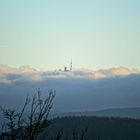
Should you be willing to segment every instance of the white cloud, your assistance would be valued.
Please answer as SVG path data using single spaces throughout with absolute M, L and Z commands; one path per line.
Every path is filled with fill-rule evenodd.
M 45 71 L 47 72 L 39 71 L 37 70 L 28 66 L 18 67 L 20 68 L 15 68 L 3 65 L 0 65 L 0 83 L 11 83 L 17 81 L 26 81 L 33 82 L 46 80 L 48 78 L 53 78 L 59 79 L 68 78 L 72 79 L 73 78 L 78 78 L 91 79 L 95 80 L 105 78 L 107 78 L 119 76 L 127 76 L 133 74 L 140 74 L 140 71 L 138 70 L 125 68 L 125 67 L 114 68 L 102 70 L 98 70 L 96 71 L 83 69 L 79 70 L 76 70 L 72 72 L 54 71 Z
M 105 70 L 100 70 L 96 71 L 93 75 L 94 77 L 92 78 L 98 79 L 110 77 L 123 76 L 127 76 L 133 74 L 140 74 L 140 71 L 133 69 L 131 70 L 127 68 L 123 67 L 118 67 L 120 68 L 113 68 Z
M 20 68 L 15 68 L 4 65 L 0 65 L 0 83 L 10 83 L 21 80 L 34 81 L 39 81 L 43 80 L 42 73 L 43 72 L 38 71 L 35 69 L 28 66 L 18 67 Z
M 55 71 L 39 71 L 35 69 L 28 66 L 24 67 L 14 68 L 8 66 L 0 65 L 0 104 L 9 104 L 9 107 L 13 105 L 17 106 L 23 103 L 25 98 L 27 94 L 34 94 L 36 89 L 39 87 L 45 92 L 52 88 L 57 91 L 57 95 L 55 100 L 54 107 L 57 110 L 62 110 L 67 111 L 76 110 L 99 109 L 111 107 L 119 107 L 136 106 L 140 106 L 140 85 L 139 87 L 140 79 L 140 71 L 126 68 L 122 67 L 94 71 L 85 69 L 77 70 L 71 72 Z

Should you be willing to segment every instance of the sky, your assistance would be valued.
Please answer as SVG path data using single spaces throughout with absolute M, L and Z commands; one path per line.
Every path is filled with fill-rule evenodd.
M 139 64 L 140 56 L 139 54 L 140 50 L 140 17 L 139 19 L 140 11 L 140 0 L 23 0 L 0 0 L 0 64 L 2 64 L 17 67 L 24 65 L 28 65 L 40 70 L 57 69 L 63 68 L 65 66 L 69 66 L 70 60 L 72 57 L 74 68 L 84 68 L 97 69 L 124 66 L 124 67 L 140 69 L 140 62 Z

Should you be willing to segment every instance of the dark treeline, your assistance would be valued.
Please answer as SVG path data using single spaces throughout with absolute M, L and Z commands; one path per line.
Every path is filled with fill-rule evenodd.
M 44 99 L 43 97 L 42 99 L 40 87 L 36 94 L 32 97 L 27 97 L 23 106 L 19 109 L 9 109 L 4 106 L 0 106 L 0 113 L 3 117 L 3 123 L 0 127 L 1 127 L 0 134 L 0 140 L 140 140 L 140 119 L 120 118 L 106 117 L 84 116 L 72 116 L 57 118 L 49 119 L 48 117 L 53 104 L 53 100 L 55 96 L 55 92 L 54 90 L 50 90 L 48 94 Z
M 52 120 L 51 124 L 41 135 L 42 138 L 39 139 L 57 139 L 58 134 L 60 138 L 58 139 L 63 140 L 74 140 L 72 139 L 78 140 L 82 139 L 83 140 L 140 140 L 140 120 L 138 119 L 121 118 L 97 117 L 89 117 L 83 116 L 79 117 L 70 117 L 56 118 Z M 83 139 L 82 137 L 83 134 Z

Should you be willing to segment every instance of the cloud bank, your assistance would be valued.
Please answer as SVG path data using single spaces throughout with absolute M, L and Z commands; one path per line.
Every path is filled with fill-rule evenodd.
M 39 71 L 35 69 L 28 66 L 24 67 L 14 68 L 8 66 L 0 65 L 0 104 L 5 104 L 10 106 L 18 106 L 24 103 L 25 97 L 29 94 L 34 94 L 39 86 L 44 93 L 43 96 L 46 94 L 48 90 L 52 88 L 56 90 L 56 97 L 54 101 L 54 109 L 57 111 L 67 112 L 74 111 L 79 111 L 94 110 L 110 108 L 127 107 L 135 107 L 140 106 L 140 85 L 139 87 L 140 79 L 140 71 L 138 70 L 130 69 L 122 67 L 118 68 L 113 68 L 105 70 L 96 70 L 98 71 L 84 69 L 72 71 L 73 72 L 53 71 Z
M 114 68 L 103 70 L 96 70 L 98 71 L 84 69 L 72 71 L 73 72 L 55 71 L 45 71 L 47 72 L 39 71 L 37 70 L 28 66 L 24 66 L 17 68 L 15 68 L 3 65 L 0 65 L 0 83 L 12 83 L 20 81 L 26 81 L 31 82 L 44 81 L 47 79 L 53 78 L 60 79 L 66 78 L 67 79 L 78 79 L 76 78 L 91 79 L 96 80 L 105 78 L 118 77 L 127 76 L 133 74 L 140 74 L 140 71 L 135 69 L 129 69 L 124 67 Z

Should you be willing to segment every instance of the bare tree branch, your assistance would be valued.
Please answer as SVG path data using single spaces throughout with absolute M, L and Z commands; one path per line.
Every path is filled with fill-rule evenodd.
M 6 139 L 12 140 L 21 139 L 31 140 L 35 140 L 43 129 L 47 127 L 49 123 L 48 118 L 48 116 L 52 107 L 53 104 L 52 103 L 55 96 L 55 91 L 53 90 L 49 91 L 49 93 L 48 97 L 42 98 L 41 95 L 41 90 L 39 89 L 38 88 L 37 95 L 35 95 L 31 98 L 30 99 L 27 95 L 25 102 L 23 106 L 20 110 L 12 109 L 8 109 L 4 106 L 5 107 L 0 106 L 0 111 L 7 120 L 5 126 L 7 130 L 7 135 L 5 135 Z M 0 135 L 0 138 L 2 138 L 2 135 Z M 29 114 L 27 118 L 27 113 Z M 30 111 L 27 110 L 29 109 Z

